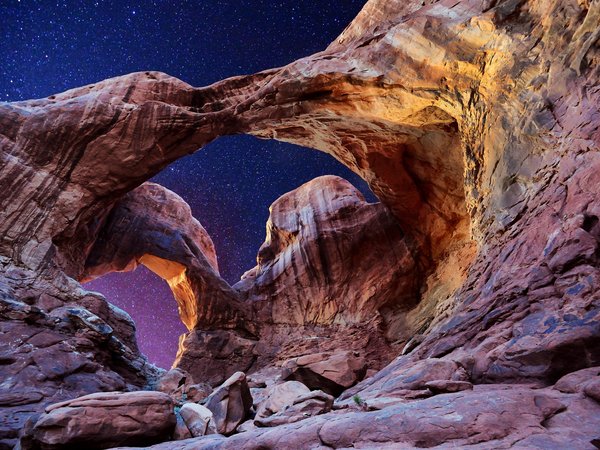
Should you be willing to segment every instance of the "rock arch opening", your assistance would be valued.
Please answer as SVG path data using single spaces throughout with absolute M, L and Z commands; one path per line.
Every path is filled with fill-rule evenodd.
M 83 284 L 84 289 L 102 293 L 109 303 L 116 306 L 129 314 L 135 324 L 135 334 L 138 346 L 141 352 L 148 357 L 149 361 L 159 367 L 169 369 L 175 360 L 180 335 L 188 331 L 186 327 L 181 320 L 170 287 L 158 276 L 143 265 L 139 265 L 136 269 L 129 272 L 115 272 L 109 273 Z
M 216 315 L 211 305 L 218 304 L 216 309 L 228 311 L 223 302 L 244 310 L 238 301 L 239 294 L 230 288 L 255 264 L 260 246 L 265 239 L 264 229 L 269 215 L 268 207 L 272 201 L 264 202 L 264 197 L 255 194 L 242 196 L 249 203 L 246 210 L 231 210 L 227 204 L 212 206 L 222 214 L 209 215 L 210 228 L 215 229 L 220 226 L 231 233 L 231 222 L 250 223 L 259 230 L 260 240 L 245 242 L 240 237 L 240 229 L 233 230 L 233 236 L 219 235 L 224 241 L 240 239 L 235 244 L 252 246 L 252 259 L 246 260 L 242 270 L 225 282 L 220 266 L 234 256 L 229 252 L 220 252 L 217 264 L 218 247 L 225 242 L 219 240 L 216 245 L 194 216 L 192 210 L 200 211 L 197 215 L 204 223 L 211 206 L 205 201 L 217 192 L 221 199 L 230 195 L 231 175 L 243 186 L 248 177 L 268 177 L 275 186 L 263 186 L 273 200 L 319 175 L 337 173 L 358 184 L 369 201 L 378 201 L 363 181 L 330 156 L 308 149 L 246 136 L 224 139 L 221 145 L 212 145 L 200 152 L 163 170 L 153 179 L 168 185 L 187 196 L 187 201 L 159 184 L 146 183 L 125 195 L 109 212 L 86 259 L 84 271 L 79 278 L 86 288 L 105 293 L 109 302 L 116 295 L 116 304 L 141 319 L 144 332 L 142 350 L 151 352 L 150 359 L 170 368 L 177 346 L 176 337 L 199 326 L 199 315 L 204 318 Z M 173 312 L 172 296 L 176 300 L 179 319 L 186 328 L 174 326 L 172 313 L 168 319 L 169 336 L 145 332 L 160 323 L 155 314 L 135 314 L 131 307 Z M 227 327 L 225 322 L 230 321 L 230 328 L 245 329 L 244 336 L 255 336 L 251 325 L 241 327 L 233 313 L 218 314 L 215 318 L 202 322 L 201 329 L 210 329 L 213 321 L 216 327 Z M 153 296 L 137 302 L 135 306 L 125 299 L 128 290 L 137 295 L 131 283 L 149 283 L 151 291 L 143 290 L 140 295 Z M 219 185 L 209 195 L 199 199 L 191 191 L 207 186 L 212 183 Z M 251 158 L 255 159 L 246 165 L 222 164 L 223 160 Z M 156 339 L 169 342 L 169 352 L 156 348 Z M 244 217 L 253 210 L 260 210 L 259 219 Z M 193 188 L 181 179 L 195 179 Z M 203 302 L 206 296 L 217 297 L 215 301 Z M 245 188 L 253 190 L 256 186 L 250 182 Z M 239 267 L 243 257 L 238 257 L 235 266 Z M 220 185 L 212 174 L 223 179 Z M 276 165 L 281 172 L 273 174 Z M 135 272 L 135 275 L 122 273 L 113 272 Z M 202 310 L 202 305 L 208 305 L 208 310 Z M 259 174 L 256 165 L 262 166 Z M 291 163 L 300 160 L 301 165 Z M 215 167 L 215 161 L 222 163 Z
M 428 329 L 439 302 L 449 299 L 454 289 L 460 286 L 474 252 L 469 245 L 465 153 L 458 111 L 422 97 L 380 77 L 353 74 L 338 57 L 319 59 L 320 74 L 307 76 L 300 60 L 288 67 L 224 81 L 205 88 L 196 88 L 159 72 L 137 73 L 63 93 L 33 105 L 59 121 L 79 120 L 89 110 L 99 111 L 83 138 L 75 126 L 64 126 L 65 134 L 58 137 L 42 127 L 31 131 L 58 149 L 50 157 L 59 159 L 64 152 L 80 151 L 81 155 L 74 166 L 57 169 L 56 177 L 64 176 L 63 188 L 50 192 L 28 184 L 32 199 L 24 208 L 32 221 L 39 221 L 39 226 L 26 228 L 17 240 L 44 244 L 25 248 L 11 242 L 9 235 L 1 244 L 9 247 L 19 260 L 32 266 L 54 266 L 78 280 L 110 271 L 113 263 L 123 268 L 147 255 L 186 266 L 186 287 L 179 290 L 178 302 L 189 329 L 178 363 L 197 366 L 197 362 L 185 361 L 191 347 L 202 348 L 204 357 L 224 363 L 211 369 L 222 377 L 231 355 L 246 355 L 238 367 L 247 368 L 256 363 L 253 349 L 264 336 L 270 350 L 258 353 L 272 359 L 293 327 L 304 336 L 315 326 L 318 345 L 348 331 L 344 327 L 359 325 L 365 314 L 354 316 L 348 302 L 371 303 L 373 339 L 387 340 L 373 359 L 379 368 L 394 354 L 413 336 Z M 334 283 L 324 283 L 317 297 L 301 298 L 287 293 L 307 290 L 292 283 L 283 296 L 274 283 L 260 294 L 285 304 L 296 298 L 306 305 L 288 319 L 267 301 L 254 301 L 255 289 L 236 290 L 218 276 L 194 238 L 202 234 L 189 209 L 176 207 L 181 201 L 168 202 L 174 209 L 157 207 L 150 215 L 141 207 L 145 201 L 158 202 L 171 196 L 158 185 L 142 184 L 173 162 L 225 135 L 247 134 L 308 146 L 329 154 L 366 180 L 373 191 L 392 213 L 393 221 L 383 220 L 401 230 L 383 235 L 390 244 L 382 247 L 395 262 L 409 254 L 417 275 L 409 287 L 416 292 L 411 303 L 397 290 L 403 283 L 402 271 L 388 271 L 398 276 L 382 282 L 377 274 L 365 284 L 376 287 L 349 297 Z M 24 128 L 33 115 L 14 108 L 14 122 Z M 378 221 L 385 212 L 372 212 L 365 233 L 379 228 Z M 263 280 L 274 274 L 276 264 L 267 265 Z M 346 188 L 337 184 L 332 200 Z M 135 246 L 120 241 L 129 234 Z M 353 202 L 352 210 L 362 209 L 363 202 Z M 310 244 L 322 249 L 322 240 Z M 382 294 L 380 286 L 393 286 Z M 196 302 L 190 305 L 190 288 Z M 322 309 L 312 307 L 320 303 L 328 305 Z M 323 318 L 330 320 L 323 332 Z M 176 233 L 184 223 L 185 233 Z M 107 260 L 93 255 L 109 255 Z

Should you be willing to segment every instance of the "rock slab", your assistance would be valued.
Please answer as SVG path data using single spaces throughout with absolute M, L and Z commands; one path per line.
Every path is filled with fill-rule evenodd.
M 313 390 L 320 389 L 332 395 L 337 396 L 363 379 L 366 373 L 367 367 L 366 361 L 362 358 L 350 352 L 341 352 L 333 354 L 325 353 L 308 355 L 292 359 L 285 362 L 282 368 L 281 378 L 285 380 L 294 380 L 299 381 Z
M 122 445 L 145 446 L 170 439 L 176 424 L 173 402 L 169 396 L 162 393 L 146 391 L 124 393 L 103 393 L 93 394 L 49 406 L 21 442 L 21 448 L 32 450 L 50 450 L 68 448 L 105 449 Z
M 226 435 L 232 434 L 240 424 L 244 422 L 253 406 L 253 401 L 244 372 L 238 372 L 233 375 L 214 391 L 206 400 L 205 405 L 212 413 L 215 426 L 218 433 Z

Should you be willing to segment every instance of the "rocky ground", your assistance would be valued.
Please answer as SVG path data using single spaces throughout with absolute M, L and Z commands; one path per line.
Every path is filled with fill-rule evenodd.
M 600 448 L 600 152 L 600 3 L 594 0 L 370 0 L 354 22 L 324 51 L 280 68 L 196 88 L 160 72 L 142 72 L 115 78 L 41 99 L 0 105 L 0 449 L 104 448 L 154 445 L 164 449 L 193 448 Z M 345 179 L 320 177 L 279 198 L 271 207 L 265 242 L 258 251 L 257 264 L 233 287 L 220 278 L 213 242 L 183 200 L 161 186 L 145 182 L 166 165 L 218 137 L 236 132 L 292 142 L 327 152 L 365 179 L 381 203 L 369 204 Z M 131 270 L 142 263 L 168 281 L 188 333 L 182 337 L 175 370 L 165 374 L 148 364 L 137 348 L 133 321 L 100 295 L 85 291 L 79 283 L 112 271 Z

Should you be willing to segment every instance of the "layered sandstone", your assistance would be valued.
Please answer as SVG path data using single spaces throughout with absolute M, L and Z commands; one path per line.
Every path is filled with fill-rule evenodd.
M 38 274 L 15 268 L 3 260 L 4 271 L 0 284 L 0 421 L 0 446 L 11 448 L 28 421 L 34 421 L 47 405 L 94 393 L 136 389 L 154 383 L 159 371 L 140 354 L 135 341 L 135 326 L 127 314 L 111 305 L 100 295 L 87 292 L 71 282 L 56 286 L 59 279 L 45 279 Z
M 257 255 L 257 266 L 246 273 L 240 282 L 233 286 L 234 298 L 246 308 L 237 328 L 227 329 L 223 315 L 216 316 L 214 311 L 227 310 L 225 300 L 212 291 L 196 292 L 197 308 L 204 311 L 202 322 L 183 338 L 175 364 L 189 371 L 196 378 L 217 384 L 237 370 L 254 371 L 305 353 L 332 350 L 352 350 L 368 355 L 370 368 L 379 368 L 391 359 L 392 343 L 412 336 L 419 322 L 408 322 L 407 316 L 418 300 L 417 290 L 420 273 L 412 254 L 404 240 L 404 234 L 391 212 L 383 204 L 368 204 L 358 190 L 345 180 L 334 176 L 324 176 L 315 179 L 282 196 L 271 205 L 266 238 Z M 392 326 L 397 321 L 407 324 L 399 331 Z M 221 330 L 213 330 L 208 323 L 221 324 Z M 252 337 L 244 331 L 250 328 L 248 324 L 254 324 Z M 194 273 L 187 270 L 188 278 L 194 279 Z M 382 265 L 393 270 L 381 270 Z
M 596 446 L 590 442 L 598 434 L 600 404 L 586 397 L 561 394 L 551 389 L 531 389 L 525 386 L 482 385 L 475 390 L 417 400 L 408 403 L 400 402 L 372 412 L 352 411 L 330 413 L 308 418 L 304 421 L 271 428 L 257 428 L 229 438 L 214 436 L 178 442 L 171 442 L 149 447 L 153 450 L 223 450 L 273 448 L 307 448 L 340 449 L 354 448 L 401 449 L 430 448 L 441 450 L 456 448 L 470 448 L 478 450 L 511 448 L 520 449 L 548 449 L 577 448 L 593 450 Z
M 277 447 L 281 442 L 337 448 L 353 445 L 510 447 L 589 446 L 598 439 L 597 382 L 587 384 L 582 392 L 566 393 L 548 387 L 571 372 L 600 364 L 600 300 L 599 296 L 600 92 L 600 4 L 583 0 L 370 0 L 361 14 L 327 50 L 280 68 L 196 88 L 162 73 L 146 72 L 123 76 L 39 100 L 0 104 L 0 252 L 7 295 L 3 301 L 2 338 L 18 355 L 0 366 L 11 378 L 9 390 L 33 382 L 49 390 L 36 395 L 8 397 L 15 422 L 0 438 L 12 444 L 21 419 L 41 408 L 69 373 L 34 375 L 46 366 L 32 358 L 40 347 L 15 338 L 15 334 L 57 333 L 66 343 L 80 344 L 77 329 L 89 330 L 87 359 L 113 380 L 97 390 L 123 389 L 115 371 L 131 389 L 151 380 L 124 317 L 80 289 L 75 280 L 144 263 L 172 282 L 185 321 L 192 329 L 183 339 L 177 363 L 214 384 L 236 370 L 258 370 L 284 358 L 334 349 L 359 350 L 377 367 L 394 357 L 390 365 L 342 395 L 337 407 L 350 407 L 354 393 L 376 412 L 340 410 L 291 425 L 247 432 L 238 438 L 207 437 L 188 448 L 238 448 L 241 441 Z M 219 279 L 207 237 L 176 198 L 158 187 L 135 189 L 170 162 L 223 134 L 244 133 L 296 143 L 327 152 L 365 179 L 382 204 L 367 205 L 343 182 L 319 181 L 328 188 L 303 187 L 283 197 L 273 208 L 266 242 L 259 254 L 258 265 L 233 289 Z M 92 388 L 88 382 L 75 377 L 65 396 Z M 109 249 L 129 241 L 136 244 L 114 258 Z M 160 248 L 176 230 L 183 230 L 182 239 Z M 113 217 L 129 217 L 136 226 L 123 228 Z M 506 384 L 527 382 L 543 389 L 526 386 L 506 388 Z M 360 244 L 372 238 L 373 253 Z M 78 365 L 64 360 L 57 370 Z M 156 201 L 164 203 L 160 211 L 149 208 Z
M 266 240 L 258 252 L 256 267 L 245 274 L 240 282 L 234 286 L 255 309 L 266 309 L 269 320 L 276 324 L 309 325 L 328 325 L 334 323 L 359 324 L 369 321 L 384 308 L 406 310 L 415 305 L 418 273 L 414 258 L 403 239 L 404 233 L 391 213 L 383 204 L 368 204 L 359 191 L 340 177 L 325 176 L 317 178 L 282 196 L 270 206 Z M 381 261 L 394 270 L 381 270 Z
M 181 320 L 190 330 L 196 327 L 209 328 L 212 320 L 219 328 L 226 328 L 229 321 L 235 326 L 237 317 L 241 316 L 243 307 L 237 300 L 237 295 L 218 275 L 218 264 L 213 242 L 201 224 L 192 216 L 190 208 L 181 197 L 156 183 L 145 183 L 121 198 L 110 210 L 85 261 L 84 272 L 81 276 L 82 281 L 88 281 L 109 272 L 134 270 L 138 264 L 143 264 L 162 278 L 169 284 L 177 303 Z
M 93 394 L 53 405 L 47 409 L 31 429 L 26 445 L 24 439 L 21 446 L 24 450 L 77 448 L 100 449 L 120 445 L 148 445 L 170 439 L 175 425 L 175 415 L 173 411 L 173 402 L 167 394 L 152 392 L 130 392 L 128 393 L 111 393 Z

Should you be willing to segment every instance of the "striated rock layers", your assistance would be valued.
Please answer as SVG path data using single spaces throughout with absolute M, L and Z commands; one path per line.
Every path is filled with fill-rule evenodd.
M 387 367 L 340 395 L 337 411 L 290 425 L 246 432 L 239 438 L 203 437 L 206 447 L 239 448 L 241 440 L 257 446 L 378 446 L 456 446 L 549 448 L 573 445 L 586 449 L 598 442 L 597 382 L 588 382 L 582 392 L 561 394 L 549 387 L 566 374 L 600 364 L 600 152 L 600 2 L 585 0 L 370 0 L 354 22 L 324 51 L 280 68 L 196 88 L 162 73 L 133 73 L 43 99 L 0 104 L 0 240 L 2 294 L 2 356 L 2 382 L 0 394 L 11 408 L 0 432 L 1 441 L 11 446 L 25 417 L 41 410 L 67 377 L 76 375 L 59 395 L 72 397 L 95 390 L 135 389 L 154 378 L 136 347 L 131 324 L 100 297 L 81 290 L 76 281 L 145 264 L 170 283 L 189 333 L 182 338 L 177 364 L 192 373 L 196 382 L 219 383 L 237 370 L 256 371 L 289 358 L 335 350 L 359 351 L 373 370 L 395 358 Z M 322 177 L 282 197 L 272 205 L 266 240 L 255 267 L 233 288 L 219 278 L 211 241 L 178 196 L 145 181 L 172 161 L 224 134 L 243 133 L 301 144 L 329 153 L 365 179 L 382 203 L 370 206 L 342 179 Z M 45 348 L 63 355 L 58 364 L 44 364 Z M 39 395 L 21 392 L 30 385 L 43 387 Z M 348 412 L 355 394 L 362 410 Z M 112 379 L 99 387 L 95 380 Z
M 30 449 L 48 449 L 78 448 L 99 449 L 121 445 L 148 445 L 170 439 L 176 421 L 171 398 L 166 394 L 154 392 L 131 392 L 127 393 L 111 393 L 93 394 L 50 406 L 32 428 L 27 444 L 21 446 Z
M 390 359 L 390 341 L 399 338 L 386 339 L 387 324 L 406 315 L 417 299 L 417 266 L 403 238 L 403 232 L 389 210 L 381 204 L 368 204 L 357 190 L 346 181 L 334 176 L 324 176 L 316 179 L 281 197 L 271 205 L 266 240 L 259 251 L 255 268 L 247 272 L 233 288 L 236 299 L 249 307 L 244 323 L 256 324 L 256 338 L 241 334 L 238 329 L 212 331 L 205 323 L 190 332 L 182 341 L 176 364 L 187 370 L 197 379 L 206 379 L 214 384 L 222 382 L 236 368 L 247 371 L 264 367 L 270 363 L 311 352 L 344 348 L 367 353 L 372 367 L 380 367 Z M 199 295 L 199 301 L 217 303 L 218 299 Z M 382 271 L 382 264 L 395 269 Z M 403 335 L 409 335 L 411 329 L 402 329 Z

